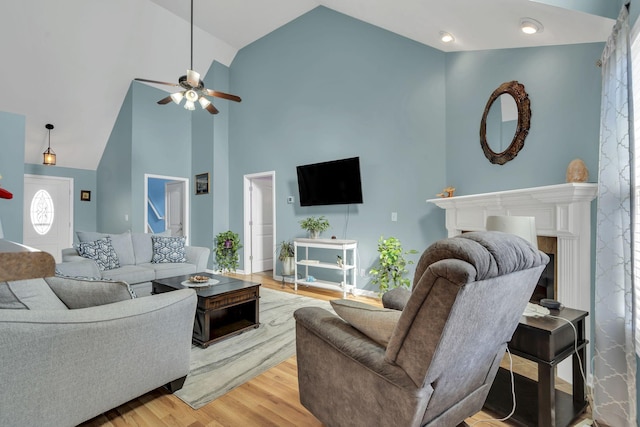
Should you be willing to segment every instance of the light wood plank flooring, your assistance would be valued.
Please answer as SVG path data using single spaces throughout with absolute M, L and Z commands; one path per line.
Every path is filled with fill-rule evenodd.
M 157 389 L 126 403 L 82 424 L 85 427 L 163 426 L 180 427 L 220 426 L 237 427 L 258 426 L 262 427 L 273 426 L 283 427 L 290 426 L 314 427 L 323 425 L 299 403 L 296 357 L 291 358 L 196 411 L 162 388 Z M 249 276 L 238 275 L 239 278 L 259 282 L 267 288 L 293 293 L 293 286 L 288 284 L 283 288 L 281 283 L 271 279 L 271 272 Z M 308 287 L 299 289 L 297 294 L 325 300 L 341 298 L 342 293 Z M 467 420 L 469 424 L 479 420 L 491 419 L 493 414 L 482 411 Z M 535 367 L 527 366 L 525 360 L 513 362 L 519 371 L 533 370 L 531 374 L 535 379 Z M 488 426 L 512 426 L 516 424 L 508 422 L 489 421 L 477 425 Z M 350 297 L 361 301 L 380 305 L 379 300 L 365 297 Z

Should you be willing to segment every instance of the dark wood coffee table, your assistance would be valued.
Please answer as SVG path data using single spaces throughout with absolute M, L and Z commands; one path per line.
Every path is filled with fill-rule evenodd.
M 197 306 L 194 324 L 193 341 L 204 348 L 211 344 L 228 337 L 239 334 L 247 330 L 259 327 L 259 294 L 260 284 L 240 280 L 235 278 L 204 273 L 196 273 L 200 276 L 207 276 L 220 282 L 206 287 L 192 287 L 197 293 Z M 185 275 L 155 280 L 152 283 L 152 295 L 190 287 L 180 284 L 194 275 Z

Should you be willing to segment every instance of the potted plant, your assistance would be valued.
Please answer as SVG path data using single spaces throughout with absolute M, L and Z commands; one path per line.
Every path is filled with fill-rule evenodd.
M 391 289 L 402 286 L 409 288 L 410 284 L 410 279 L 403 276 L 408 272 L 406 265 L 413 264 L 413 260 L 406 260 L 404 256 L 411 254 L 417 254 L 416 250 L 403 251 L 401 243 L 398 238 L 392 237 L 385 239 L 382 235 L 378 242 L 379 263 L 377 268 L 372 268 L 369 273 L 373 276 L 372 283 L 378 284 L 381 294 Z
M 286 276 L 289 275 L 293 275 L 295 270 L 294 246 L 293 242 L 289 241 L 282 241 L 279 245 L 278 260 L 283 263 L 283 270 L 282 274 Z
M 318 217 L 309 217 L 304 219 L 299 222 L 302 229 L 308 231 L 310 238 L 318 238 L 319 234 L 324 231 L 328 229 L 330 225 L 328 220 L 323 216 Z
M 221 272 L 234 272 L 239 266 L 239 257 L 238 252 L 242 247 L 238 234 L 231 231 L 226 231 L 218 234 L 215 239 L 215 262 Z

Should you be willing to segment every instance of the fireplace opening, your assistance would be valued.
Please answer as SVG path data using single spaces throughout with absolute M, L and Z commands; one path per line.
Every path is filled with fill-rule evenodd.
M 545 298 L 550 299 L 556 299 L 555 296 L 555 255 L 551 253 L 548 253 L 550 260 L 541 275 L 530 299 L 530 302 L 535 303 L 539 303 L 541 299 Z

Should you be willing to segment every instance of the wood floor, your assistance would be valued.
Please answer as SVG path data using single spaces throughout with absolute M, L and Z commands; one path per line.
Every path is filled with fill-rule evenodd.
M 195 410 L 179 399 L 161 388 L 155 390 L 126 403 L 82 424 L 83 427 L 114 426 L 154 426 L 189 427 L 212 426 L 247 427 L 252 426 L 269 427 L 303 426 L 308 427 L 323 425 L 299 403 L 296 358 L 291 358 L 199 409 Z M 287 284 L 283 289 L 281 283 L 272 280 L 270 275 L 237 276 L 237 277 L 258 282 L 264 287 L 293 293 L 292 285 Z M 341 298 L 341 293 L 320 289 L 304 288 L 298 290 L 298 294 L 325 300 Z M 480 412 L 467 420 L 468 425 L 477 421 L 493 418 L 492 413 Z M 516 424 L 507 422 L 489 421 L 478 425 L 487 426 L 512 426 Z M 358 300 L 379 305 L 379 300 L 362 297 L 350 297 Z

